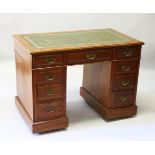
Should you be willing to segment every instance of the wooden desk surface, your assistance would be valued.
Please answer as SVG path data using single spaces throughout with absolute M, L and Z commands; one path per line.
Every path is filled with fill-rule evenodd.
M 64 32 L 44 33 L 36 33 L 30 34 L 14 35 L 15 39 L 19 41 L 24 45 L 24 47 L 28 49 L 30 53 L 35 53 L 47 51 L 51 51 L 70 50 L 88 48 L 98 47 L 102 47 L 115 46 L 139 44 L 144 44 L 144 43 L 140 41 L 130 37 L 115 30 L 108 28 L 110 29 L 98 29 L 92 30 L 72 31 Z

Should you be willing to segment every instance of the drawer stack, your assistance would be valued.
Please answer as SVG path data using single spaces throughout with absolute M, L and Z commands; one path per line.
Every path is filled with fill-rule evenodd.
M 110 97 L 110 101 L 109 108 L 120 108 L 134 105 L 135 104 L 136 92 L 137 86 L 137 82 L 139 66 L 140 54 L 141 48 L 138 46 L 134 46 L 130 47 L 126 47 L 113 49 L 115 50 L 114 55 L 114 61 L 112 65 L 113 69 L 112 76 L 112 96 Z
M 33 59 L 33 65 L 35 69 L 33 71 L 33 89 L 35 90 L 33 95 L 34 103 L 34 119 L 36 122 L 39 121 L 43 121 L 60 118 L 65 116 L 66 114 L 66 66 L 62 67 L 58 65 L 63 65 L 64 61 L 64 57 L 63 54 L 58 54 L 56 55 L 43 55 L 35 56 Z

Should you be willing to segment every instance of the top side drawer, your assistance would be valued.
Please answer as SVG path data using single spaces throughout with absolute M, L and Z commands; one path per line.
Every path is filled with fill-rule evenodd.
M 55 67 L 57 68 L 53 67 L 55 68 L 42 69 L 36 70 L 33 72 L 33 74 L 35 81 L 36 84 L 55 83 L 63 83 L 63 82 L 66 77 L 66 67 Z
M 93 50 L 81 51 L 77 51 L 70 53 L 68 53 L 68 64 L 72 64 L 70 65 L 74 64 L 87 63 L 91 62 L 102 61 L 111 60 L 112 58 L 112 49 L 94 49 L 96 50 L 91 49 Z
M 34 55 L 33 58 L 33 68 L 39 68 L 46 67 L 59 66 L 64 65 L 65 61 L 64 54 L 44 54 L 40 55 Z
M 115 48 L 114 51 L 114 59 L 117 59 L 115 60 L 120 59 L 129 59 L 133 58 L 140 57 L 141 49 L 141 47 L 137 46 L 133 46 L 129 47 L 123 47 Z

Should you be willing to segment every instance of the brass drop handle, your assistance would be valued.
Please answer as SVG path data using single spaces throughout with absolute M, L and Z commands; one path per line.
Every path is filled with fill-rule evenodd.
M 126 72 L 131 70 L 131 66 L 122 66 L 122 70 Z
M 124 102 L 128 100 L 128 97 L 126 96 L 122 96 L 118 98 L 121 100 L 119 101 Z
M 47 64 L 51 64 L 55 63 L 55 57 L 47 57 L 45 60 L 45 61 Z
M 47 92 L 47 95 L 50 96 L 54 95 L 55 94 L 55 90 L 54 90 L 50 88 L 49 88 Z
M 92 60 L 96 58 L 96 54 L 94 53 L 90 53 L 86 55 L 86 57 L 88 60 Z
M 122 80 L 121 83 L 124 87 L 125 86 L 129 85 L 130 81 L 128 80 Z
M 124 56 L 128 57 L 133 55 L 131 54 L 133 53 L 130 49 L 130 51 L 125 51 L 123 52 Z
M 54 107 L 47 106 L 46 108 L 45 106 L 45 112 L 50 112 L 51 113 L 55 111 Z
M 46 78 L 48 81 L 51 81 L 55 79 L 55 75 L 47 75 Z

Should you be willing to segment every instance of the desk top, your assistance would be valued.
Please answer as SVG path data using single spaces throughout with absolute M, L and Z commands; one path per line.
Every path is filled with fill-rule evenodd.
M 125 45 L 140 44 L 144 44 L 144 43 L 140 41 L 130 37 L 115 30 L 108 28 L 110 29 L 104 29 L 86 30 L 76 31 L 60 32 L 46 33 L 42 33 L 26 34 L 14 35 L 15 39 L 16 39 L 28 49 L 30 53 L 49 51 L 74 50 L 77 49 L 100 47 L 117 46 Z

